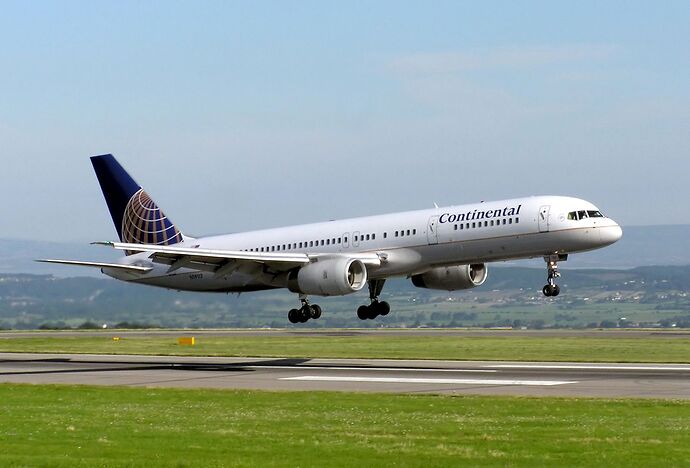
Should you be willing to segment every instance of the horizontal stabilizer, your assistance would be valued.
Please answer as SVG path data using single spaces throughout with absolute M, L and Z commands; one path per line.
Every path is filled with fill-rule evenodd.
M 81 266 L 101 268 L 106 268 L 124 270 L 132 272 L 145 273 L 151 271 L 153 267 L 148 267 L 132 265 L 126 265 L 114 263 L 92 262 L 68 260 L 50 259 L 36 259 L 37 262 L 60 264 Z

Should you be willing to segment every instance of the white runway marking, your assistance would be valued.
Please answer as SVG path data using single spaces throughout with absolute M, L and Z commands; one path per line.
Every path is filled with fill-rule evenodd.
M 494 373 L 498 372 L 497 370 L 485 369 L 437 369 L 415 368 L 378 367 L 343 367 L 321 366 L 304 365 L 300 366 L 244 365 L 242 367 L 261 370 L 262 369 L 273 369 L 306 370 L 334 370 L 357 371 L 378 371 L 413 372 L 426 372 L 457 373 L 461 372 L 472 373 Z
M 548 369 L 565 370 L 569 369 L 584 370 L 629 370 L 633 371 L 646 370 L 683 371 L 690 371 L 690 366 L 686 367 L 643 366 L 616 366 L 604 365 L 600 366 L 594 365 L 553 365 L 531 364 L 498 364 L 494 365 L 486 365 L 483 367 L 507 369 Z
M 308 381 L 343 382 L 395 383 L 445 384 L 478 385 L 509 385 L 532 386 L 552 386 L 579 383 L 576 381 L 557 381 L 535 380 L 512 380 L 490 379 L 455 379 L 433 378 L 400 378 L 378 377 L 335 376 L 315 376 L 307 375 L 302 376 L 282 378 L 279 380 Z

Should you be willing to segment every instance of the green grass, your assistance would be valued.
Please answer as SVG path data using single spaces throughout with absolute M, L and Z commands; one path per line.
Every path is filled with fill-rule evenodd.
M 392 466 L 659 466 L 690 466 L 690 404 L 677 401 L 397 395 L 313 392 L 268 392 L 57 386 L 35 386 L 0 384 L 0 466 Z
M 0 352 L 37 352 L 219 356 L 293 357 L 422 359 L 467 360 L 528 360 L 607 362 L 655 362 L 690 363 L 690 339 L 681 336 L 657 335 L 635 336 L 634 332 L 622 332 L 617 338 L 584 336 L 550 337 L 528 336 L 517 337 L 513 335 L 465 337 L 437 335 L 425 336 L 386 335 L 318 336 L 233 336 L 225 337 L 197 336 L 198 345 L 191 347 L 178 346 L 176 337 L 126 337 L 117 342 L 110 339 L 113 335 L 74 337 L 49 336 L 41 334 L 33 338 L 0 338 Z M 193 336 L 193 332 L 180 332 L 180 336 Z

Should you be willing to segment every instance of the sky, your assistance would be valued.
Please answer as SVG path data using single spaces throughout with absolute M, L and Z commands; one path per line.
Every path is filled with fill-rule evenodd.
M 112 152 L 184 233 L 197 236 L 447 205 L 543 194 L 571 195 L 587 199 L 623 225 L 690 224 L 690 2 L 372 1 L 202 1 L 32 2 L 4 0 L 0 22 L 0 237 L 75 242 L 114 239 L 116 235 L 88 157 Z

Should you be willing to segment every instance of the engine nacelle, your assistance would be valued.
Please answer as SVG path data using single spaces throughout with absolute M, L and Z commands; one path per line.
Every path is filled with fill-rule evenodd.
M 485 264 L 473 264 L 469 265 L 463 265 L 443 267 L 437 267 L 423 274 L 411 276 L 412 283 L 417 287 L 431 289 L 446 290 L 450 291 L 474 288 L 484 283 L 488 275 L 488 271 Z
M 367 269 L 361 260 L 342 257 L 344 258 L 331 258 L 311 263 L 290 274 L 288 278 L 288 287 L 290 291 L 298 293 L 323 296 L 345 295 L 361 290 L 367 282 Z

